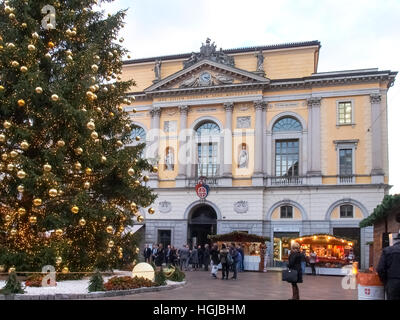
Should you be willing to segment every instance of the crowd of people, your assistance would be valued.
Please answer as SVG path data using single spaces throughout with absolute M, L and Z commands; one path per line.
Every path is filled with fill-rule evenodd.
M 161 244 L 153 244 L 151 248 L 147 243 L 143 251 L 145 262 L 150 263 L 154 263 L 157 267 L 161 267 L 163 264 L 168 265 L 178 266 L 185 271 L 196 271 L 200 270 L 209 271 L 209 267 L 211 267 L 211 276 L 216 279 L 218 278 L 217 273 L 219 269 L 222 269 L 222 279 L 229 280 L 229 272 L 233 273 L 232 279 L 237 279 L 237 273 L 244 271 L 244 254 L 243 247 L 232 242 L 229 246 L 223 243 L 220 250 L 217 244 L 210 245 L 206 244 L 204 246 L 200 245 L 192 247 L 186 244 L 179 248 L 169 245 L 166 248 Z

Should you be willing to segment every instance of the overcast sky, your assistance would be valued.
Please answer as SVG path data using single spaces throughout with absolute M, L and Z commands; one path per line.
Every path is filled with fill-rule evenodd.
M 131 52 L 132 58 L 137 58 L 199 51 L 201 44 L 208 37 L 215 41 L 217 47 L 224 49 L 314 40 L 319 40 L 321 44 L 318 72 L 370 68 L 376 67 L 382 70 L 400 71 L 400 0 L 274 0 L 245 0 L 117 0 L 113 3 L 101 5 L 108 12 L 114 12 L 120 9 L 129 8 L 125 27 L 120 34 L 127 40 L 123 43 Z M 400 193 L 400 78 L 399 74 L 395 84 L 389 91 L 388 97 L 389 131 L 389 156 L 391 193 Z

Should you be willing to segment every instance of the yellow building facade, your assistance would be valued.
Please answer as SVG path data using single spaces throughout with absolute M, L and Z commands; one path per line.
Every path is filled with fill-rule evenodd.
M 358 222 L 370 214 L 389 189 L 387 118 L 387 92 L 394 82 L 397 72 L 368 69 L 317 73 L 320 45 L 318 41 L 222 50 L 208 39 L 197 53 L 131 60 L 124 63 L 123 80 L 134 79 L 136 83 L 129 94 L 135 97 L 134 105 L 124 107 L 130 114 L 135 128 L 132 134 L 141 137 L 141 142 L 146 142 L 144 156 L 159 166 L 159 172 L 151 176 L 150 184 L 158 195 L 155 215 L 147 215 L 145 229 L 147 243 L 162 242 L 180 247 L 185 243 L 205 244 L 207 234 L 225 233 L 237 230 L 268 236 L 274 240 L 269 249 L 273 265 L 280 265 L 276 253 L 282 242 L 307 234 L 324 233 L 350 237 L 357 243 L 354 253 L 363 266 L 367 264 L 368 249 L 365 243 L 372 239 L 372 229 L 359 229 Z M 205 199 L 200 199 L 195 189 L 200 177 L 211 189 Z

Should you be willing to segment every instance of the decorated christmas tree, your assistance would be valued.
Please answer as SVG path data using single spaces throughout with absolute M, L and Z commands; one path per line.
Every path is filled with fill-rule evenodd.
M 127 53 L 117 32 L 123 27 L 124 10 L 108 16 L 98 9 L 96 0 L 10 0 L 0 2 L 0 233 L 0 265 L 15 266 L 18 271 L 40 271 L 43 265 L 55 265 L 58 271 L 91 271 L 95 268 L 108 269 L 118 265 L 125 255 L 133 259 L 138 249 L 131 245 L 133 236 L 125 228 L 137 222 L 143 222 L 143 208 L 148 208 L 154 200 L 155 196 L 146 184 L 149 172 L 158 170 L 140 157 L 145 144 L 127 147 L 137 137 L 131 137 L 132 125 L 123 107 L 130 104 L 132 98 L 127 97 L 126 91 L 134 85 L 133 81 L 121 82 L 122 59 Z M 154 213 L 154 209 L 149 208 L 149 213 Z

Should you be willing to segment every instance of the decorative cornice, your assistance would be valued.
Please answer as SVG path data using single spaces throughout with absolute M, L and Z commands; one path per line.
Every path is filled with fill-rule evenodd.
M 346 145 L 353 145 L 356 150 L 359 142 L 359 139 L 352 139 L 350 140 L 334 140 L 333 142 L 335 145 L 335 149 L 337 150 L 339 146 Z
M 233 111 L 234 103 L 230 102 L 226 102 L 225 104 L 224 102 L 224 107 L 225 111 L 230 112 L 232 112 Z
M 257 100 L 259 101 L 254 101 L 254 106 L 255 110 L 265 110 L 267 107 L 267 103 L 262 100 Z
M 381 94 L 371 94 L 370 96 L 370 100 L 371 104 L 380 104 L 381 102 Z

